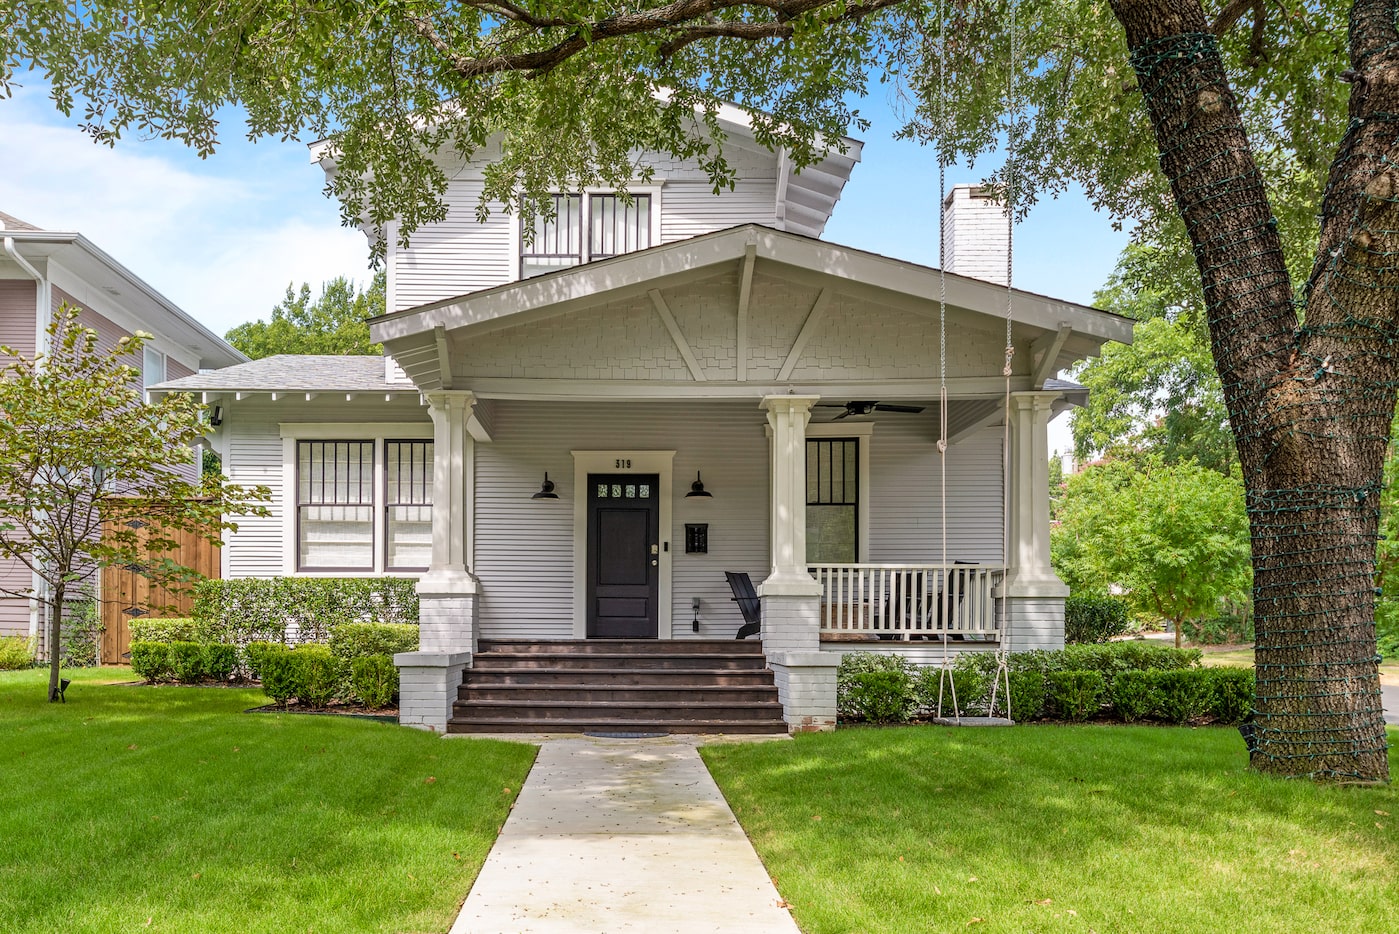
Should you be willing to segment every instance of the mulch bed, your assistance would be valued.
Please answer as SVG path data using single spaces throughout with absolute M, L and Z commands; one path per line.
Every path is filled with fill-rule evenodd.
M 269 713 L 338 716 L 365 719 L 398 724 L 398 710 L 394 708 L 384 708 L 376 710 L 355 705 L 337 704 L 324 708 L 314 708 L 297 704 L 289 704 L 281 707 L 275 703 L 247 709 L 244 713 Z

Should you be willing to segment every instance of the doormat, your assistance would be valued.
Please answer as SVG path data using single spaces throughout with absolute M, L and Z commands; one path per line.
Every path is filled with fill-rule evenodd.
M 589 737 L 606 738 L 630 739 L 651 738 L 659 738 L 671 735 L 667 732 L 617 732 L 585 731 L 584 735 Z

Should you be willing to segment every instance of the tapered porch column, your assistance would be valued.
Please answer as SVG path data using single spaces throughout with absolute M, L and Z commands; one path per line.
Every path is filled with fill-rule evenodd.
M 467 565 L 466 528 L 474 497 L 474 480 L 468 467 L 470 442 L 466 429 L 476 399 L 472 393 L 461 391 L 439 391 L 426 394 L 434 429 L 434 455 L 431 564 L 416 586 L 420 604 L 420 651 L 394 655 L 400 674 L 400 722 L 444 733 L 465 667 L 469 667 L 475 644 L 475 616 L 478 584 Z
M 789 728 L 795 731 L 834 729 L 836 716 L 836 673 L 839 655 L 820 652 L 819 630 L 821 586 L 806 569 L 806 427 L 818 396 L 765 396 L 762 402 L 771 431 L 771 573 L 758 589 L 761 599 L 763 648 L 774 677 Z
M 1064 600 L 1070 591 L 1052 569 L 1050 557 L 1050 525 L 1047 427 L 1058 392 L 1033 391 L 1010 394 L 1010 468 L 1007 493 L 1009 506 L 1008 576 L 1001 590 L 1004 601 L 1004 639 L 1013 651 L 1062 648 L 1064 637 Z

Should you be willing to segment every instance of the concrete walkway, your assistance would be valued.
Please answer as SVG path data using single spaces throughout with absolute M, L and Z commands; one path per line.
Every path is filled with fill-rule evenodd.
M 696 751 L 693 738 L 669 737 L 647 740 L 561 739 L 547 740 L 450 934 L 513 934 L 519 932 L 710 934 L 717 932 L 798 932 L 768 875 Z

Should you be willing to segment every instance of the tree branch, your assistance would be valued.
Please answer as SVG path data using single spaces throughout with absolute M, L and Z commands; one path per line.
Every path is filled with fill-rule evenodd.
M 470 79 L 503 72 L 524 71 L 540 77 L 591 45 L 642 33 L 673 33 L 659 51 L 663 59 L 695 41 L 720 37 L 752 41 L 790 37 L 795 33 L 791 20 L 802 15 L 838 6 L 839 0 L 680 0 L 652 10 L 619 14 L 592 21 L 575 22 L 549 18 L 539 18 L 505 0 L 468 0 L 468 6 L 494 13 L 543 33 L 558 28 L 572 28 L 572 32 L 545 50 L 469 58 L 458 53 L 428 17 L 408 16 L 419 35 L 444 57 L 460 77 Z M 848 5 L 830 19 L 830 23 L 859 21 L 901 0 L 868 0 Z M 761 22 L 715 20 L 716 13 L 756 8 L 772 11 L 774 19 Z

